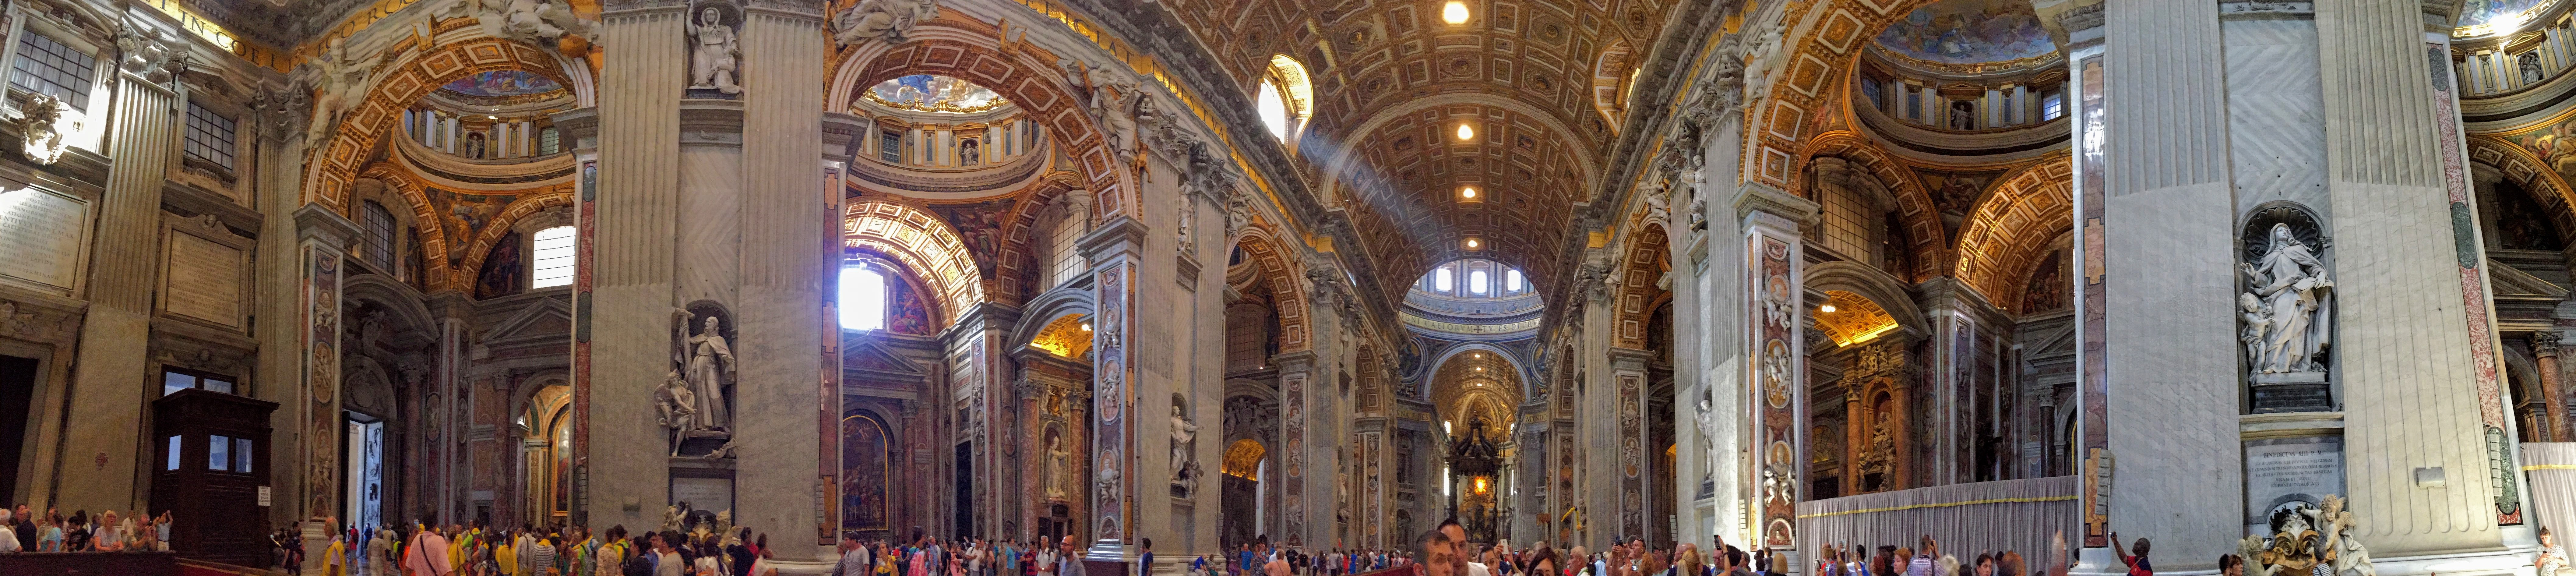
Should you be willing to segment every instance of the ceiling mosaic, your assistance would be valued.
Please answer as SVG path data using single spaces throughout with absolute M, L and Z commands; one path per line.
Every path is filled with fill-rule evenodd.
M 1913 10 L 1878 34 L 1874 41 L 1882 48 L 1908 58 L 1946 64 L 1969 64 L 2007 61 L 2049 56 L 2058 52 L 2054 42 L 2028 2 L 2016 0 L 1945 0 Z
M 554 93 L 565 88 L 554 80 L 538 73 L 524 70 L 497 70 L 468 75 L 441 86 L 441 90 L 475 97 L 496 98 Z
M 1600 157 L 1617 129 L 1594 105 L 1594 78 L 1630 79 L 1637 57 L 1603 58 L 1604 53 L 1652 44 L 1674 3 L 1664 0 L 1467 0 L 1464 21 L 1451 23 L 1444 16 L 1443 0 L 1246 0 L 1171 6 L 1178 17 L 1247 95 L 1256 90 L 1276 53 L 1297 59 L 1312 75 L 1317 109 L 1301 137 L 1301 153 L 1342 182 L 1331 195 L 1349 207 L 1365 249 L 1381 265 L 1390 301 L 1431 264 L 1477 253 L 1521 267 L 1542 287 L 1569 273 L 1560 253 L 1588 161 Z M 1477 207 L 1456 202 L 1457 186 L 1468 181 L 1485 184 L 1487 200 Z M 1476 139 L 1462 144 L 1448 134 L 1460 120 L 1478 122 Z M 1340 163 L 1327 165 L 1341 143 L 1349 143 Z M 1472 251 L 1463 246 L 1470 237 L 1484 245 Z
M 991 90 L 968 81 L 941 75 L 916 74 L 899 77 L 882 82 L 862 93 L 862 97 L 874 103 L 898 109 L 925 112 L 956 113 L 972 113 L 988 111 L 1010 103 Z

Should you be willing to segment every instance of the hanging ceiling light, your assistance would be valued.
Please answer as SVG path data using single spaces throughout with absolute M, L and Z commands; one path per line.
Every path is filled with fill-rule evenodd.
M 1469 249 L 1477 249 L 1481 247 L 1481 242 L 1477 239 L 1466 239 L 1465 246 Z
M 1822 305 L 1818 310 L 1823 313 L 1834 313 L 1839 309 L 1830 303 Z
M 1461 140 L 1469 140 L 1473 139 L 1475 135 L 1475 131 L 1471 124 L 1461 123 L 1456 130 L 1456 137 Z
M 1444 21 L 1452 25 L 1463 24 L 1469 19 L 1469 9 L 1462 0 L 1452 0 L 1447 2 L 1442 11 L 1442 17 Z
M 1478 192 L 1476 188 L 1470 186 L 1461 188 L 1461 194 L 1464 199 L 1473 199 L 1477 197 Z

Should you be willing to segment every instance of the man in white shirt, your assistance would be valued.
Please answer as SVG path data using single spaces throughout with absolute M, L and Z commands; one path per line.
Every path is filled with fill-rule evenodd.
M 8 553 L 21 552 L 22 549 L 15 530 L 13 513 L 10 509 L 0 508 L 0 553 Z
M 686 576 L 690 568 L 673 547 L 671 540 L 677 537 L 677 533 L 666 531 L 655 535 L 652 542 L 657 559 L 654 569 L 654 576 Z
M 1470 554 L 1471 546 L 1467 544 L 1463 526 L 1454 518 L 1449 518 L 1439 525 L 1438 530 L 1449 537 L 1453 552 L 1453 571 L 1464 576 L 1492 576 L 1490 567 L 1480 562 L 1468 560 L 1475 554 Z

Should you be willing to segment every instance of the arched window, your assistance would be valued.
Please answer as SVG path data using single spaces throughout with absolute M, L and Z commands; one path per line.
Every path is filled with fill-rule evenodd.
M 1433 286 L 1434 291 L 1439 292 L 1446 292 L 1454 290 L 1454 273 L 1452 268 L 1445 266 L 1436 270 L 1434 275 Z
M 1515 293 L 1524 290 L 1524 281 L 1522 273 L 1516 269 L 1510 269 L 1505 272 L 1504 288 L 1506 292 L 1511 292 Z
M 1478 269 L 1469 273 L 1468 289 L 1470 293 L 1477 294 L 1485 294 L 1489 292 L 1490 288 L 1490 279 L 1487 270 Z
M 1263 123 L 1275 137 L 1285 140 L 1289 134 L 1289 123 L 1287 103 L 1281 92 L 1280 87 L 1272 80 L 1264 78 L 1256 96 L 1256 110 Z
M 533 234 L 530 283 L 531 289 L 568 285 L 573 282 L 576 268 L 574 227 L 568 225 L 545 228 Z
M 839 280 L 838 310 L 840 326 L 846 330 L 879 330 L 885 328 L 890 304 L 888 278 L 884 271 L 873 266 L 861 264 L 842 267 Z
M 1269 72 L 1257 88 L 1255 96 L 1256 111 L 1273 135 L 1284 141 L 1291 141 L 1313 111 L 1313 88 L 1305 67 L 1298 61 L 1284 54 L 1273 54 Z
M 363 203 L 362 216 L 365 232 L 366 259 L 371 263 L 391 273 L 399 269 L 396 262 L 394 249 L 396 232 L 396 226 L 394 218 L 384 206 L 373 200 L 368 200 Z

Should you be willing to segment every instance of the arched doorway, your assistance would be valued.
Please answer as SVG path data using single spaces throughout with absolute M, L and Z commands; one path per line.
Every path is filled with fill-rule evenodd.
M 571 387 L 567 383 L 555 382 L 538 387 L 530 398 L 525 409 L 518 417 L 517 427 L 522 431 L 521 445 L 524 468 L 523 500 L 530 518 L 542 525 L 560 524 L 569 521 L 571 495 L 572 435 Z
M 1250 438 L 1239 438 L 1230 443 L 1226 449 L 1221 470 L 1221 541 L 1224 548 L 1229 550 L 1254 542 L 1265 535 L 1261 531 L 1262 478 L 1267 466 L 1266 458 L 1268 450 L 1261 442 Z

